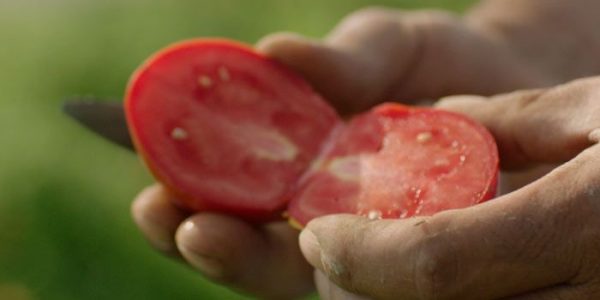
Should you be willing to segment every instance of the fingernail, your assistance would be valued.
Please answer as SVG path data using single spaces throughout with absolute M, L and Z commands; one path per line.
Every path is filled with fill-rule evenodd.
M 176 239 L 178 248 L 183 257 L 195 268 L 206 276 L 217 279 L 223 278 L 225 273 L 223 263 L 217 258 L 202 254 L 195 243 L 194 237 L 197 236 L 198 230 L 193 222 L 187 220 L 180 228 L 177 233 Z
M 301 250 L 307 261 L 316 268 L 319 268 L 321 263 L 321 248 L 318 239 L 312 231 L 308 229 L 304 229 L 301 233 L 299 237 L 299 242 Z
M 192 251 L 187 250 L 183 246 L 180 250 L 184 258 L 196 269 L 200 272 L 208 277 L 215 279 L 220 279 L 224 278 L 224 270 L 223 265 L 218 259 L 205 256 L 197 254 Z
M 173 239 L 173 234 L 169 232 L 162 226 L 158 224 L 153 220 L 146 218 L 137 218 L 136 222 L 141 229 L 145 234 L 146 238 L 151 245 L 158 250 L 165 253 L 172 253 L 175 249 Z
M 176 250 L 173 239 L 174 231 L 169 230 L 169 226 L 165 225 L 164 222 L 161 222 L 161 218 L 150 212 L 147 208 L 147 203 L 144 201 L 135 201 L 132 213 L 134 221 L 142 232 L 143 232 L 146 239 L 153 247 L 162 252 L 170 253 Z

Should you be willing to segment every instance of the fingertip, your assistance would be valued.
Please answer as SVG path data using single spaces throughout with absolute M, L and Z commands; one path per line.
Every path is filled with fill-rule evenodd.
M 257 50 L 285 65 L 296 72 L 311 84 L 313 88 L 322 95 L 343 113 L 358 110 L 368 105 L 366 98 L 373 98 L 371 82 L 374 78 L 370 72 L 365 71 L 366 67 L 356 56 L 344 51 L 338 47 L 327 45 L 320 41 L 315 40 L 293 33 L 275 33 L 264 38 L 256 44 Z
M 140 212 L 144 210 L 148 202 L 153 200 L 157 195 L 161 193 L 162 187 L 158 184 L 153 184 L 142 189 L 135 197 L 131 207 L 131 212 L 134 217 Z
M 295 66 L 294 60 L 310 55 L 314 48 L 318 43 L 315 41 L 295 33 L 287 32 L 278 32 L 266 36 L 257 42 L 256 47 L 257 51 L 286 63 L 292 62 L 291 66 Z
M 470 111 L 474 108 L 485 103 L 487 98 L 481 96 L 469 95 L 455 95 L 441 98 L 441 99 L 433 105 L 437 108 L 452 111 L 461 113 Z
M 202 231 L 194 220 L 195 219 L 191 218 L 181 224 L 181 225 L 177 230 L 175 237 L 176 244 L 179 251 L 185 260 L 196 269 L 210 278 L 223 280 L 224 276 L 224 266 L 220 259 L 210 255 L 211 251 L 204 248 L 207 247 L 202 244 Z
M 173 255 L 178 253 L 174 242 L 174 235 L 176 230 L 179 225 L 185 218 L 186 214 L 173 205 L 170 199 L 172 197 L 168 191 L 160 184 L 155 184 L 144 189 L 136 197 L 131 206 L 131 214 L 134 222 L 151 245 L 158 250 L 166 254 Z
M 299 236 L 299 242 L 301 251 L 305 258 L 313 267 L 318 269 L 322 269 L 320 252 L 321 252 L 319 241 L 315 235 L 312 231 L 308 229 L 304 229 Z
M 327 87 L 322 85 L 324 79 L 327 79 L 326 75 L 331 75 L 333 70 L 332 66 L 338 65 L 337 58 L 339 57 L 334 50 L 324 45 L 320 42 L 300 35 L 295 33 L 283 32 L 268 35 L 263 38 L 257 43 L 256 48 L 258 51 L 289 67 L 301 75 L 321 92 L 325 92 L 321 89 Z M 335 79 L 324 80 L 326 84 Z
M 187 218 L 178 228 L 175 238 L 179 247 L 184 247 L 194 252 L 209 256 L 213 254 L 230 254 L 223 251 L 225 246 L 229 246 L 243 242 L 248 242 L 248 246 L 254 245 L 254 240 L 261 238 L 251 225 L 243 221 L 236 218 L 209 212 L 201 212 Z
M 185 220 L 177 230 L 175 237 L 176 244 L 183 257 L 197 270 L 214 280 L 229 282 L 240 276 L 246 276 L 239 273 L 247 272 L 247 264 L 253 264 L 252 259 L 262 259 L 258 252 L 263 241 L 256 231 L 249 225 L 240 220 L 231 217 L 210 213 L 199 213 Z

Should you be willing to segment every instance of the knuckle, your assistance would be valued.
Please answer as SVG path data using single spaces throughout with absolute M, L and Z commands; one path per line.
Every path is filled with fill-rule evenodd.
M 418 255 L 415 261 L 415 276 L 414 280 L 416 287 L 416 291 L 421 299 L 453 299 L 453 293 L 457 290 L 459 281 L 458 276 L 458 257 L 455 249 L 452 249 L 451 242 L 441 234 L 426 236 L 421 244 Z

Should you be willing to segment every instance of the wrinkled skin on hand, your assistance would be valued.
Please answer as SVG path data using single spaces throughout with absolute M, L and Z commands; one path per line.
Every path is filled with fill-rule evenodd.
M 238 290 L 266 299 L 288 299 L 302 296 L 313 290 L 313 267 L 318 291 L 323 299 L 381 298 L 398 299 L 480 299 L 508 297 L 515 299 L 600 299 L 600 272 L 595 266 L 600 265 L 600 224 L 597 218 L 600 198 L 600 146 L 595 145 L 600 138 L 600 77 L 551 87 L 577 78 L 600 74 L 600 17 L 600 0 L 489 0 L 481 3 L 461 17 L 440 11 L 402 11 L 379 8 L 364 9 L 348 16 L 322 41 L 308 39 L 294 34 L 282 33 L 267 36 L 257 44 L 257 49 L 287 65 L 302 75 L 343 113 L 354 113 L 391 98 L 411 104 L 418 100 L 444 98 L 437 106 L 467 114 L 485 124 L 497 139 L 504 169 L 516 173 L 504 178 L 506 194 L 493 201 L 470 208 L 405 220 L 368 221 L 360 217 L 341 215 L 319 218 L 310 223 L 300 237 L 301 252 L 298 246 L 298 232 L 282 222 L 255 226 L 232 217 L 205 212 L 190 215 L 172 205 L 171 194 L 158 184 L 145 190 L 134 201 L 132 212 L 135 222 L 152 245 L 161 252 L 184 261 L 209 278 Z M 538 168 L 547 164 L 560 167 L 523 188 L 517 189 L 544 174 L 549 168 Z M 482 96 L 446 96 L 457 94 L 474 94 Z
M 384 220 L 374 221 L 350 215 L 327 216 L 310 222 L 300 237 L 302 250 L 309 262 L 320 272 L 321 284 L 321 295 L 328 294 L 330 299 L 343 298 L 347 293 L 338 287 L 377 299 L 496 299 L 507 297 L 514 299 L 595 299 L 599 297 L 600 261 L 600 218 L 600 156 L 600 87 L 600 76 L 548 89 L 514 93 L 488 98 L 476 96 L 462 96 L 445 99 L 438 106 L 470 115 L 482 122 L 498 137 L 504 165 L 510 167 L 539 162 L 566 162 L 545 176 L 522 188 L 480 205 L 464 209 L 442 212 L 432 216 L 400 220 Z

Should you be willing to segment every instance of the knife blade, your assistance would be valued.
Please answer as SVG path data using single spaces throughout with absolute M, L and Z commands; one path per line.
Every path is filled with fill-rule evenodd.
M 63 112 L 77 121 L 86 128 L 108 140 L 131 151 L 135 151 L 131 137 L 128 130 L 123 106 L 121 102 L 111 101 L 93 97 L 74 97 L 66 100 L 63 104 L 62 108 Z

